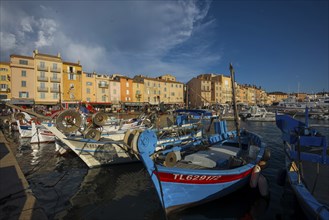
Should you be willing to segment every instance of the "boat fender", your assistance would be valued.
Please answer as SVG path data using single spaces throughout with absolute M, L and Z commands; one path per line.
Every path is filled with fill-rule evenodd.
M 181 160 L 181 155 L 180 151 L 172 151 L 174 152 L 169 152 L 166 156 L 164 164 L 167 167 L 171 167 L 175 166 L 178 161 Z
M 287 172 L 286 169 L 280 169 L 277 174 L 277 178 L 276 181 L 279 186 L 284 186 L 286 181 Z
M 250 187 L 252 188 L 256 188 L 258 183 L 258 180 L 260 175 L 261 169 L 259 165 L 257 165 L 253 168 L 250 180 Z
M 269 190 L 267 180 L 262 174 L 260 174 L 258 180 L 258 188 L 261 195 L 261 196 L 265 197 L 269 195 Z
M 271 150 L 268 148 L 266 148 L 262 158 L 263 161 L 268 161 L 270 159 L 271 155 Z

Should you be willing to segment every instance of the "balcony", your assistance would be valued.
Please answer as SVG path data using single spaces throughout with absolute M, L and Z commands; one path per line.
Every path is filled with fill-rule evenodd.
M 42 76 L 38 76 L 37 79 L 38 81 L 47 82 L 48 82 L 48 77 Z
M 100 83 L 98 84 L 99 88 L 108 88 L 109 86 L 109 84 L 107 83 Z
M 61 78 L 55 78 L 51 77 L 50 80 L 51 82 L 55 82 L 60 83 L 61 82 Z
M 43 66 L 37 65 L 37 70 L 40 71 L 48 71 L 48 66 Z
M 40 92 L 48 92 L 48 88 L 42 87 L 37 87 L 37 91 Z
M 52 72 L 61 73 L 61 68 L 55 68 L 51 67 L 50 70 Z
M 50 92 L 53 93 L 59 93 L 59 88 L 50 88 Z
M 9 90 L 6 88 L 1 88 L 0 91 L 3 92 L 7 92 Z

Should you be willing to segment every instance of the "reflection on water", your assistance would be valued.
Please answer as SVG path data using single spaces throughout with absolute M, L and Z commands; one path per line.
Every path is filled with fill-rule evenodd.
M 63 157 L 55 154 L 55 144 L 31 146 L 19 144 L 19 139 L 16 133 L 11 133 L 7 136 L 13 140 L 13 145 L 17 146 L 16 150 L 17 159 L 22 169 L 25 174 L 36 197 L 50 219 L 58 218 L 71 219 L 165 219 L 164 213 L 152 183 L 142 163 L 138 163 L 110 166 L 90 170 L 79 158 L 72 154 L 67 154 Z M 171 219 L 301 219 L 305 218 L 288 184 L 284 188 L 276 184 L 278 170 L 284 167 L 284 155 L 282 147 L 281 133 L 273 122 L 241 122 L 241 127 L 260 134 L 267 145 L 271 150 L 271 157 L 268 167 L 263 173 L 269 182 L 270 196 L 267 200 L 259 196 L 258 190 L 252 190 L 247 186 L 228 196 L 203 205 L 191 208 L 167 217 Z M 234 123 L 228 120 L 228 128 L 233 129 Z M 329 128 L 325 128 L 320 131 L 329 135 Z M 159 120 L 160 124 L 167 120 L 163 115 Z M 320 121 L 315 123 L 329 123 Z

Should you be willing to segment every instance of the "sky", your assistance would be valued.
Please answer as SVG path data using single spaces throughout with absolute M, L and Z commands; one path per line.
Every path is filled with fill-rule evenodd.
M 38 49 L 39 53 L 54 55 L 60 53 L 63 60 L 69 62 L 80 62 L 85 72 L 95 72 L 105 74 L 119 73 L 131 77 L 140 74 L 151 77 L 169 74 L 176 76 L 178 81 L 185 83 L 200 74 L 211 73 L 229 75 L 229 62 L 234 66 L 237 83 L 260 86 L 268 92 L 280 91 L 289 93 L 296 92 L 304 92 L 311 93 L 329 91 L 328 53 L 329 11 L 328 1 L 274 1 L 270 0 L 256 1 L 210 1 L 206 0 L 196 1 L 192 0 L 178 1 L 139 1 L 135 0 L 115 1 L 104 0 L 100 1 L 28 1 L 0 1 L 0 61 L 8 63 L 11 54 L 32 56 L 33 50 Z

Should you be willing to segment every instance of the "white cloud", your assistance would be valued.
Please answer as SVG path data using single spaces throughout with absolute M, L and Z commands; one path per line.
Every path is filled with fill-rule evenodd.
M 1 45 L 0 45 L 2 50 L 14 50 L 16 46 L 16 38 L 14 34 L 4 32 L 0 32 L 0 41 Z
M 35 25 L 35 21 L 33 17 L 26 17 L 22 19 L 21 22 L 22 30 L 25 32 L 33 32 L 33 30 L 32 26 Z

